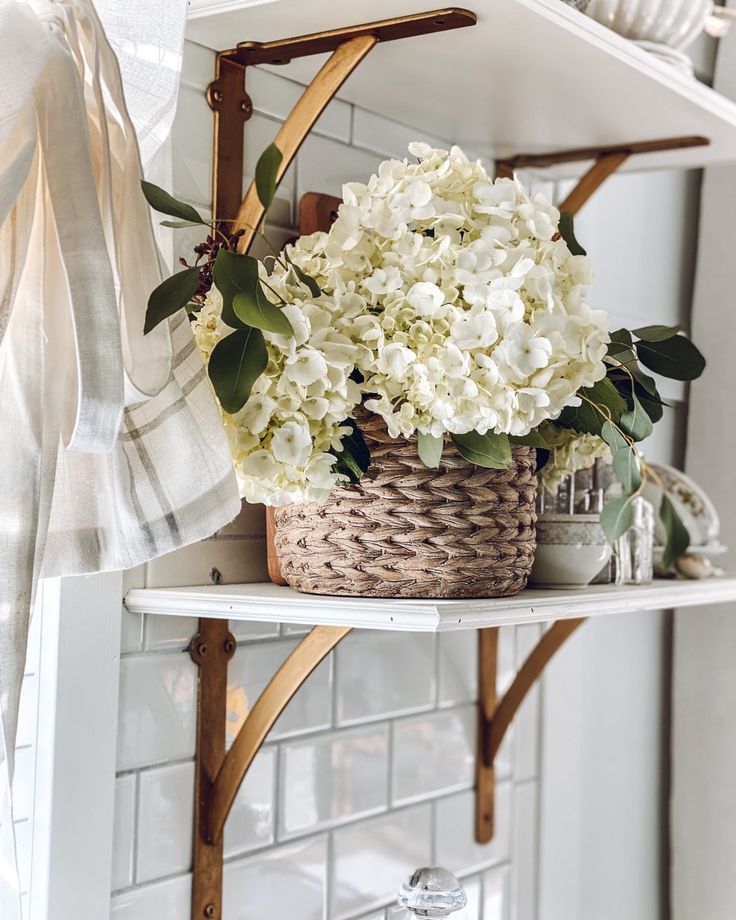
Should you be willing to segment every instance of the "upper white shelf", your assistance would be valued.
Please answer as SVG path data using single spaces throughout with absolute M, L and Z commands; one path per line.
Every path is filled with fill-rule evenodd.
M 632 157 L 624 169 L 691 168 L 736 160 L 736 106 L 713 90 L 683 75 L 641 49 L 558 0 L 469 0 L 457 4 L 478 14 L 477 26 L 377 45 L 342 88 L 339 97 L 416 129 L 417 138 L 446 137 L 471 152 L 501 157 L 695 135 L 709 138 L 710 146 Z M 215 50 L 227 49 L 244 40 L 268 41 L 449 6 L 438 0 L 351 0 L 339 4 L 331 0 L 239 0 L 196 0 L 187 31 L 191 39 Z M 288 66 L 271 69 L 306 84 L 325 58 L 297 59 Z M 579 173 L 582 164 L 574 164 L 564 174 Z
M 269 583 L 199 587 L 136 589 L 130 591 L 124 601 L 129 611 L 137 613 L 318 625 L 336 625 L 387 630 L 436 632 L 538 622 L 579 617 L 591 617 L 635 611 L 714 604 L 736 600 L 736 577 L 729 576 L 701 581 L 656 580 L 651 586 L 627 586 L 599 585 L 577 590 L 526 590 L 512 598 L 468 600 L 401 600 L 307 595 Z

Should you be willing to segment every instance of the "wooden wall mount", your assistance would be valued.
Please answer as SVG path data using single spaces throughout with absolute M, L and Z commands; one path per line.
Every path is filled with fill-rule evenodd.
M 313 628 L 284 662 L 249 711 L 229 750 L 225 751 L 227 700 L 227 666 L 236 649 L 236 642 L 230 633 L 227 619 L 200 619 L 198 632 L 190 644 L 190 656 L 199 667 L 194 816 L 192 906 L 192 920 L 222 920 L 223 832 L 225 823 L 243 779 L 269 732 L 287 705 L 311 673 L 350 631 L 350 627 L 317 626 Z
M 496 176 L 511 177 L 517 169 L 547 168 L 563 164 L 592 160 L 593 164 L 558 208 L 576 213 L 607 178 L 632 156 L 707 145 L 711 142 L 705 137 L 693 135 L 596 147 L 580 148 L 536 154 L 521 154 L 496 161 Z
M 274 139 L 283 156 L 277 177 L 280 181 L 315 122 L 347 78 L 376 44 L 475 25 L 477 18 L 473 12 L 457 8 L 446 8 L 271 42 L 242 42 L 234 49 L 219 52 L 217 56 L 215 78 L 207 89 L 207 98 L 215 113 L 214 128 L 213 215 L 217 221 L 233 222 L 236 229 L 244 229 L 245 233 L 240 242 L 240 252 L 247 252 L 264 214 L 252 182 L 242 202 L 243 152 L 243 126 L 252 113 L 252 103 L 246 91 L 246 67 L 259 64 L 285 64 L 295 58 L 329 52 L 331 56 L 308 86 Z
M 492 840 L 494 829 L 495 758 L 517 711 L 555 653 L 586 619 L 578 618 L 556 621 L 548 628 L 517 673 L 514 680 L 502 698 L 498 701 L 496 693 L 498 628 L 479 629 L 478 660 L 479 699 L 478 704 L 478 727 L 476 761 L 475 834 L 476 842 L 483 844 Z

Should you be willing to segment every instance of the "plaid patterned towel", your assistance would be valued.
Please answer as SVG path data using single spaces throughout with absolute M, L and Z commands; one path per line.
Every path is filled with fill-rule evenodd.
M 186 318 L 164 323 L 144 339 L 143 322 L 147 298 L 162 276 L 149 213 L 140 190 L 141 166 L 136 134 L 127 105 L 138 102 L 135 125 L 152 153 L 168 130 L 175 103 L 186 9 L 184 0 L 100 0 L 99 4 L 128 57 L 129 97 L 125 102 L 119 65 L 90 0 L 0 0 L 0 452 L 0 908 L 2 920 L 20 918 L 10 814 L 10 788 L 20 686 L 24 667 L 29 618 L 39 577 L 124 569 L 209 535 L 235 517 L 241 505 L 220 415 Z

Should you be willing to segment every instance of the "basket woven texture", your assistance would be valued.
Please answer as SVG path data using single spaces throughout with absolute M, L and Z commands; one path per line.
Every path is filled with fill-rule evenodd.
M 360 484 L 335 490 L 326 504 L 291 505 L 275 510 L 275 544 L 284 579 L 297 591 L 314 594 L 412 598 L 499 597 L 513 595 L 525 587 L 533 561 L 535 546 L 535 450 L 516 446 L 508 470 L 485 469 L 466 462 L 450 442 L 446 442 L 439 470 L 427 469 L 418 456 L 416 441 L 392 440 L 379 416 L 367 415 L 359 420 L 371 453 L 371 464 Z

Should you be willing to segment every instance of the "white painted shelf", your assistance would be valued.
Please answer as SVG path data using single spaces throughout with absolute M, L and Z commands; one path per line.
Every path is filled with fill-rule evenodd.
M 416 129 L 416 138 L 446 137 L 471 151 L 501 157 L 691 135 L 708 137 L 710 146 L 630 158 L 623 169 L 690 168 L 736 160 L 736 105 L 703 84 L 680 73 L 623 38 L 557 0 L 469 0 L 455 4 L 478 14 L 477 26 L 377 45 L 342 88 L 339 97 Z M 441 0 L 354 0 L 341 3 L 323 0 L 191 0 L 188 37 L 213 50 L 229 49 L 242 40 L 273 40 L 449 6 Z M 325 57 L 313 57 L 272 70 L 306 84 Z M 582 168 L 577 164 L 566 167 L 568 176 Z
M 125 599 L 126 608 L 133 613 L 155 615 L 191 616 L 237 620 L 317 625 L 335 625 L 386 630 L 431 632 L 479 628 L 581 617 L 593 617 L 627 612 L 700 606 L 736 601 L 736 576 L 724 576 L 702 581 L 658 580 L 649 586 L 625 586 L 603 585 L 571 590 L 548 590 L 528 589 L 511 598 L 467 600 L 405 600 L 323 596 L 301 594 L 289 588 L 267 583 L 197 587 L 132 589 Z

